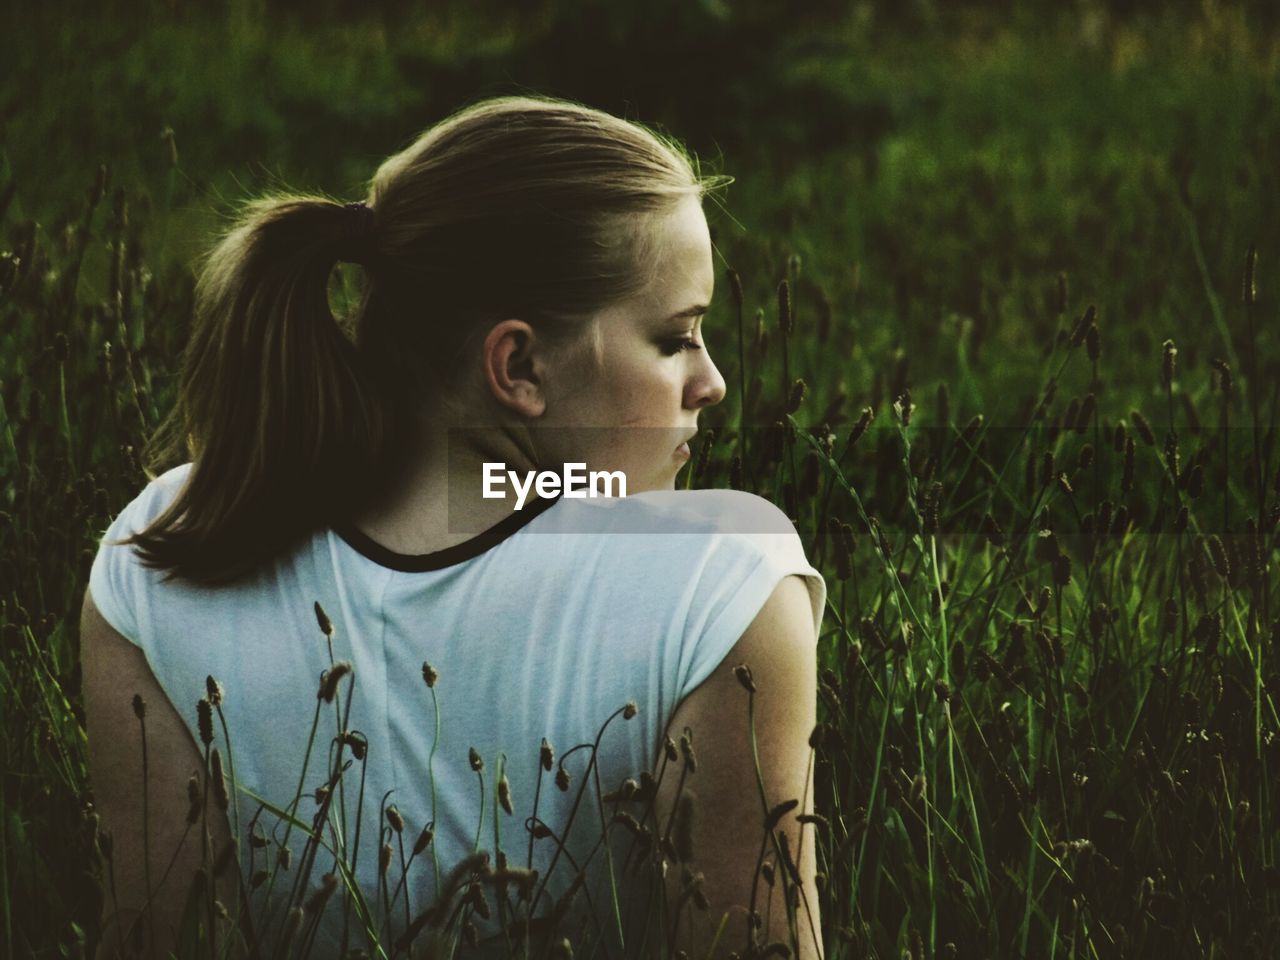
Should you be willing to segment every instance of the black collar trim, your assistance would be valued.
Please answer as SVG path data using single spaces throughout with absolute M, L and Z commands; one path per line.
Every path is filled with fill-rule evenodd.
M 531 522 L 561 499 L 561 492 L 551 497 L 539 497 L 519 511 L 514 511 L 498 523 L 472 538 L 456 545 L 431 553 L 415 555 L 398 553 L 383 546 L 346 521 L 335 523 L 332 528 L 336 534 L 358 552 L 378 565 L 394 570 L 413 573 L 443 569 L 477 557 L 506 539 Z

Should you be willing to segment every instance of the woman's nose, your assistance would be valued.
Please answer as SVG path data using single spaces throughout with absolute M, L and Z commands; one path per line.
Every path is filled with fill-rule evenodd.
M 726 393 L 726 386 L 725 381 L 708 352 L 703 351 L 703 356 L 707 359 L 705 364 L 698 372 L 691 383 L 692 395 L 692 406 L 698 407 L 715 405 L 722 401 Z

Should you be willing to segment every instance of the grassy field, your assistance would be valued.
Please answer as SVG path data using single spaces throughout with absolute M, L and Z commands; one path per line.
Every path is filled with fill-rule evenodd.
M 234 202 L 276 181 L 356 200 L 378 160 L 468 98 L 523 88 L 571 97 L 664 125 L 736 181 L 710 217 L 721 270 L 705 333 L 730 392 L 704 419 L 715 429 L 688 469 L 692 486 L 743 486 L 784 505 L 828 582 L 814 784 L 825 942 L 829 957 L 1266 957 L 1280 932 L 1280 841 L 1274 788 L 1280 763 L 1280 620 L 1271 607 L 1280 487 L 1273 447 L 1280 360 L 1274 324 L 1280 229 L 1280 44 L 1266 8 L 1205 3 L 1154 18 L 1081 3 L 1065 13 L 824 3 L 802 18 L 767 4 L 659 3 L 638 14 L 591 2 L 410 11 L 393 4 L 303 12 L 241 3 L 181 11 L 164 4 L 122 4 L 78 20 L 56 10 L 7 10 L 0 44 L 0 260 L 0 956 L 69 956 L 95 936 L 105 866 L 87 798 L 76 640 L 79 605 L 99 533 L 142 486 L 145 441 L 170 404 L 190 307 L 191 263 Z

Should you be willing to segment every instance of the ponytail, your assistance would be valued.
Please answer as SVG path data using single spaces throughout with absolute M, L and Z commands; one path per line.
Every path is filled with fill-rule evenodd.
M 371 479 L 389 475 L 395 451 L 405 447 L 400 405 L 393 402 L 329 311 L 327 292 L 329 276 L 338 259 L 360 259 L 351 242 L 372 243 L 367 230 L 372 211 L 306 197 L 279 196 L 256 200 L 204 261 L 197 283 L 193 327 L 185 350 L 179 401 L 158 434 L 160 447 L 151 462 L 190 458 L 194 461 L 185 486 L 167 510 L 125 543 L 136 544 L 145 564 L 204 585 L 226 584 L 246 576 L 341 514 L 359 507 L 377 494 Z

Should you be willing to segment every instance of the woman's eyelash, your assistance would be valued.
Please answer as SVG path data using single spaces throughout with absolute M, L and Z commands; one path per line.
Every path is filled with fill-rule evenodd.
M 668 355 L 673 355 L 686 350 L 698 350 L 703 348 L 694 340 L 686 338 L 682 338 L 668 341 L 664 344 L 663 349 L 664 353 Z

